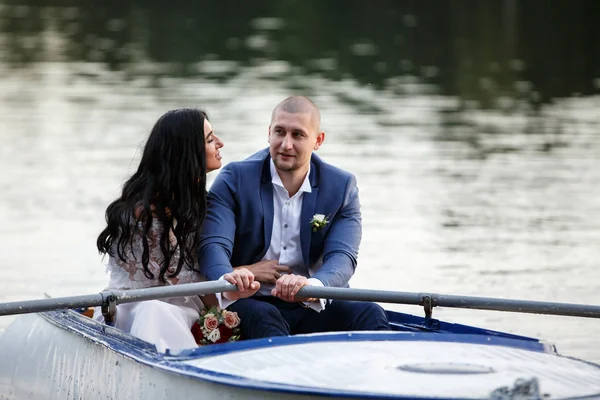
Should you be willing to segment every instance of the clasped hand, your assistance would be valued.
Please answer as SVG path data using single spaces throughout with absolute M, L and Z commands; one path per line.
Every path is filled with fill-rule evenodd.
M 244 268 L 250 270 L 254 274 L 255 280 L 262 283 L 275 285 L 277 280 L 284 274 L 288 274 L 292 273 L 292 269 L 288 266 L 278 264 L 277 260 L 264 260 L 256 263 L 235 268 L 235 269 Z

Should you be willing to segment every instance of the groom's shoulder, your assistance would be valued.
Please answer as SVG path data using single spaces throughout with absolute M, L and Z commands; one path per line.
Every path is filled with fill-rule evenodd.
M 325 176 L 332 177 L 336 179 L 343 179 L 354 178 L 354 174 L 348 171 L 327 162 L 326 162 L 320 157 L 313 153 L 313 162 L 319 169 L 321 174 Z
M 256 165 L 254 164 L 262 165 L 262 164 L 266 159 L 269 155 L 269 148 L 264 148 L 247 157 L 246 159 L 239 161 L 240 164 L 251 165 Z
M 269 154 L 268 149 L 263 149 L 242 160 L 229 162 L 224 168 L 228 170 L 235 170 L 239 172 L 252 171 L 254 170 L 259 171 L 261 170 L 268 155 Z

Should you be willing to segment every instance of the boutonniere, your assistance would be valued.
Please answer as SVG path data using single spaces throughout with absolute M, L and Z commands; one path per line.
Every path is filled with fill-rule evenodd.
M 310 221 L 310 223 L 312 227 L 312 231 L 315 232 L 322 229 L 323 228 L 330 222 L 324 214 L 315 214 Z

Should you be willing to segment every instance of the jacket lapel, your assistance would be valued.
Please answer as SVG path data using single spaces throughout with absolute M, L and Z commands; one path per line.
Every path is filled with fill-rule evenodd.
M 273 192 L 272 181 L 270 171 L 270 157 L 267 157 L 263 167 L 260 189 L 261 200 L 262 204 L 263 216 L 264 246 L 262 254 L 258 260 L 262 259 L 269 247 L 271 239 L 273 226 L 273 216 L 274 212 L 273 199 Z
M 314 162 L 311 165 L 311 170 L 309 178 L 311 185 L 311 192 L 306 192 L 303 194 L 301 215 L 300 222 L 300 232 L 301 246 L 304 263 L 308 271 L 310 265 L 310 247 L 312 231 L 312 228 L 309 222 L 315 214 L 316 204 L 319 190 L 317 177 L 318 171 Z

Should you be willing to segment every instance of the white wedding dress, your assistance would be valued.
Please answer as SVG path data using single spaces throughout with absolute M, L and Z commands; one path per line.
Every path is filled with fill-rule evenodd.
M 203 302 L 199 296 L 194 296 L 130 303 L 117 305 L 115 327 L 143 340 L 155 345 L 158 351 L 163 352 L 167 349 L 174 350 L 198 347 L 191 332 L 191 327 L 198 318 L 200 310 L 204 308 Z M 184 265 L 179 274 L 174 278 L 166 277 L 166 283 L 161 283 L 158 278 L 162 259 L 162 254 L 159 244 L 159 239 L 163 229 L 162 223 L 154 218 L 148 235 L 149 257 L 148 267 L 154 276 L 154 280 L 146 277 L 141 260 L 143 249 L 142 238 L 140 234 L 142 227 L 138 224 L 139 231 L 135 235 L 131 244 L 126 246 L 125 251 L 127 258 L 124 263 L 116 254 L 116 244 L 113 245 L 112 253 L 116 256 L 109 256 L 107 271 L 110 277 L 107 289 L 122 290 L 135 289 L 166 285 L 173 285 L 181 283 L 192 283 L 206 280 L 202 275 Z M 179 258 L 179 253 L 175 252 L 170 262 L 169 272 L 175 271 Z M 104 322 L 100 307 L 96 307 L 94 314 L 94 319 Z M 217 301 L 215 296 L 205 296 L 204 300 L 212 304 Z M 171 231 L 170 238 L 172 245 L 177 242 Z M 197 263 L 195 255 L 193 261 Z

